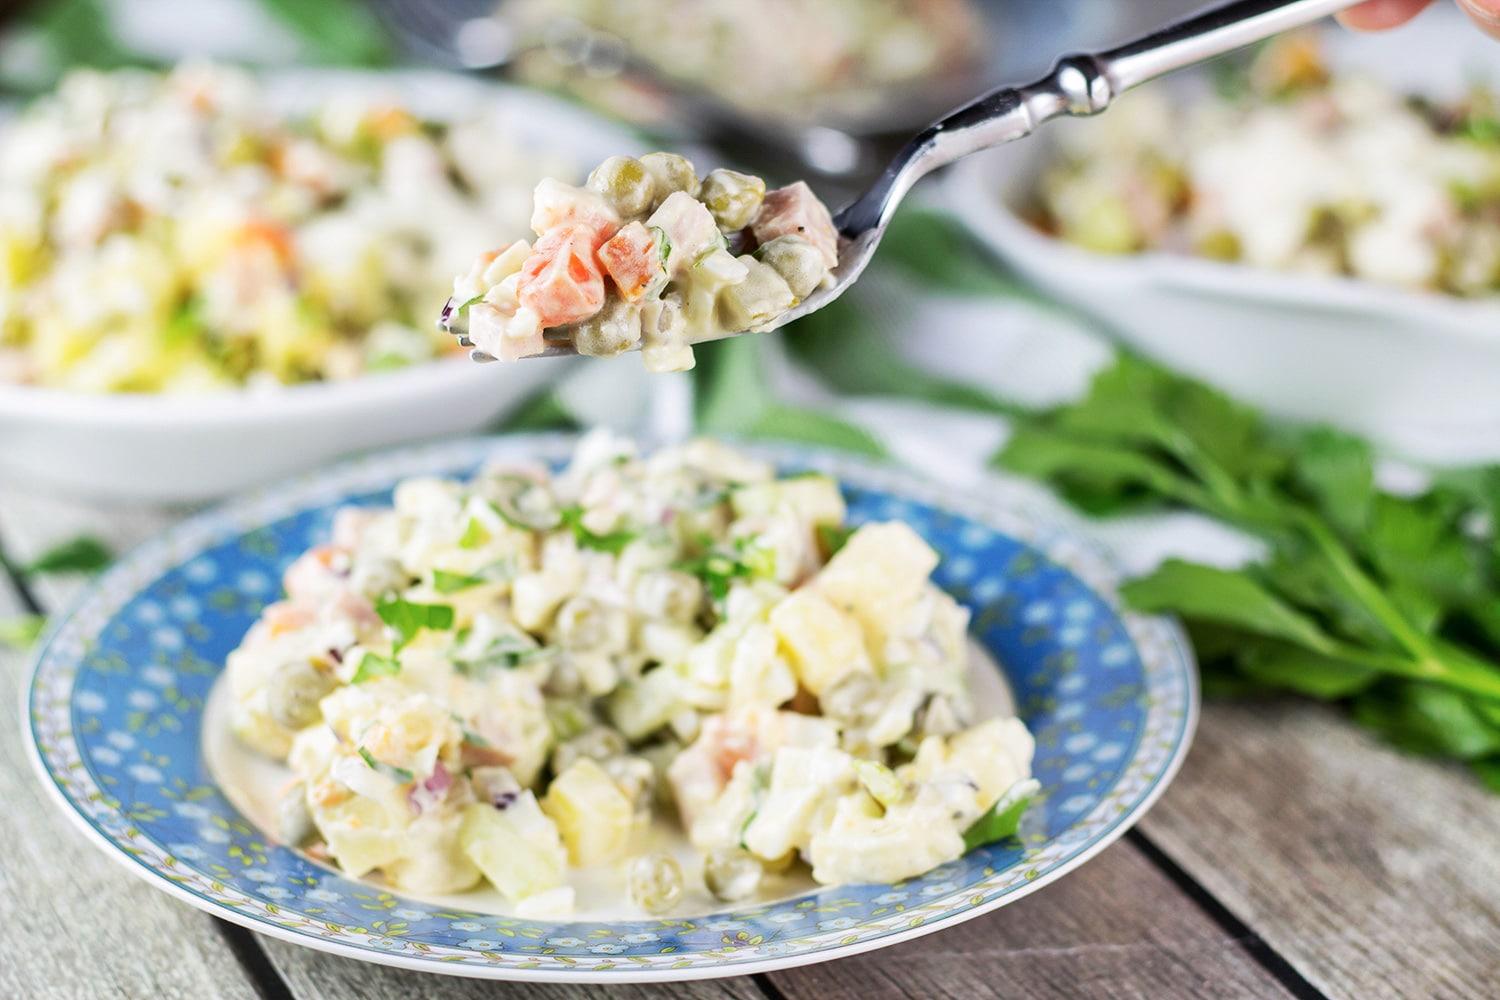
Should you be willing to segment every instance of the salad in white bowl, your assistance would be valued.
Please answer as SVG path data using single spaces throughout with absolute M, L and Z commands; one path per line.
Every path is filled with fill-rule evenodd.
M 533 186 L 545 176 L 578 176 L 603 154 L 632 147 L 631 137 L 586 113 L 543 96 L 438 74 L 289 73 L 260 79 L 224 67 L 186 64 L 167 74 L 81 72 L 0 127 L 0 473 L 17 481 L 124 497 L 185 500 L 217 495 L 358 448 L 484 426 L 557 370 L 546 366 L 501 374 L 475 372 L 431 323 L 430 303 L 498 228 L 525 225 Z
M 1160 83 L 1128 97 L 1099 119 L 1059 122 L 1030 139 L 958 163 L 946 188 L 947 199 L 979 238 L 1030 280 L 1147 354 L 1279 417 L 1328 423 L 1362 434 L 1398 456 L 1442 465 L 1500 460 L 1500 288 L 1500 147 L 1493 136 L 1493 47 L 1455 13 L 1435 12 L 1401 32 L 1372 36 L 1332 31 L 1312 47 L 1296 41 L 1267 50 L 1249 77 L 1228 77 L 1238 91 L 1226 96 L 1208 71 Z

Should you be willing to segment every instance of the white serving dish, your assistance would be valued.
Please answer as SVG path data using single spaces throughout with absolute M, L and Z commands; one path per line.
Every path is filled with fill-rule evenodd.
M 367 375 L 353 380 L 192 397 L 163 395 L 98 395 L 0 383 L 0 486 L 135 502 L 189 502 L 210 499 L 312 467 L 340 455 L 378 446 L 484 430 L 568 366 L 560 361 L 481 366 L 457 355 L 397 371 Z M 390 95 L 425 118 L 455 118 L 493 107 L 512 134 L 550 158 L 560 157 L 584 171 L 612 154 L 643 151 L 639 139 L 615 123 L 546 94 L 435 72 L 376 73 L 302 71 L 277 74 L 266 81 L 273 100 L 303 109 L 337 91 Z
M 1273 272 L 1189 257 L 1156 253 L 1120 256 L 1097 253 L 1055 239 L 1026 224 L 1017 213 L 1054 150 L 1061 129 L 1091 127 L 1086 119 L 1049 124 L 1029 139 L 973 156 L 958 164 L 945 180 L 945 201 L 1005 262 L 1056 299 L 1096 319 L 1123 342 L 1175 369 L 1193 375 L 1278 417 L 1333 424 L 1366 436 L 1395 455 L 1440 466 L 1500 460 L 1500 300 L 1469 300 L 1406 291 L 1355 279 Z M 1401 88 L 1448 95 L 1500 66 L 1500 49 L 1455 13 L 1432 11 L 1412 26 L 1377 36 L 1331 31 L 1328 54 L 1336 70 L 1354 68 L 1379 73 Z M 1153 84 L 1192 87 L 1191 78 Z

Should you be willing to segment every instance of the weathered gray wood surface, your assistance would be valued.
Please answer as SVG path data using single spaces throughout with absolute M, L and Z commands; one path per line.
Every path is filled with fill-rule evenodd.
M 121 998 L 201 1000 L 212 997 L 255 999 L 256 987 L 219 934 L 213 919 L 167 897 L 127 872 L 83 839 L 48 798 L 23 748 L 19 702 L 27 657 L 0 647 L 0 997 L 27 1000 Z M 0 577 L 0 619 L 23 611 L 7 582 Z
M 1500 874 L 1500 802 L 1461 772 L 1406 758 L 1373 743 L 1332 712 L 1289 702 L 1260 705 L 1209 705 L 1186 769 L 1143 825 L 1147 838 L 1165 857 L 1166 870 L 1135 843 L 1118 844 L 1063 881 L 986 917 L 927 938 L 844 961 L 766 976 L 667 988 L 616 988 L 621 996 L 753 997 L 896 996 L 1178 997 L 1283 996 L 1291 992 L 1334 997 L 1492 997 L 1500 978 Z M 120 969 L 151 968 L 149 953 L 171 954 L 177 966 L 230 969 L 225 996 L 247 981 L 209 920 L 131 880 L 55 819 L 30 775 L 10 766 L 7 779 L 31 805 L 0 822 L 3 856 L 52 855 L 51 871 L 94 872 L 131 901 L 123 910 L 146 915 L 110 931 L 93 910 L 75 935 L 79 957 L 111 945 L 118 953 L 72 993 L 21 992 L 22 996 L 145 995 L 159 984 L 128 978 Z M 272 996 L 471 997 L 600 995 L 601 987 L 536 987 L 461 981 L 369 966 L 256 937 L 275 971 Z M 0 544 L 19 562 L 79 533 L 96 534 L 123 552 L 181 514 L 110 508 L 0 492 Z M 11 921 L 19 911 L 11 900 L 54 896 L 34 881 L 31 870 L 49 871 L 46 860 L 34 867 L 6 865 L 4 914 Z M 69 601 L 80 584 L 67 578 L 36 580 L 35 593 L 51 608 Z M 1250 933 L 1227 931 L 1172 876 L 1196 885 Z M 15 963 L 10 951 L 30 943 L 9 931 L 0 937 L 0 986 Z M 57 957 L 63 938 L 49 933 L 50 958 L 24 968 L 69 967 Z M 11 726 L 5 754 L 20 754 Z M 13 678 L 20 670 L 13 658 L 2 663 Z
M 1141 827 L 1174 861 L 1293 965 L 1306 979 L 1331 996 L 1358 998 L 1500 997 L 1500 797 L 1487 792 L 1464 771 L 1405 756 L 1378 743 L 1327 708 L 1286 700 L 1208 706 L 1184 770 Z

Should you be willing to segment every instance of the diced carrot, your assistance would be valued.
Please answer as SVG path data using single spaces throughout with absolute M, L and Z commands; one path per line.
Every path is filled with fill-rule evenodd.
M 837 266 L 838 234 L 828 210 L 803 181 L 769 192 L 766 196 L 759 212 L 750 225 L 759 245 L 784 235 L 797 235 L 807 240 L 820 250 L 829 268 Z
M 283 268 L 289 268 L 295 259 L 295 245 L 293 235 L 289 229 L 269 220 L 253 219 L 241 225 L 236 235 L 236 242 L 243 246 L 253 246 L 258 245 L 269 249 Z
M 629 302 L 639 301 L 663 269 L 657 234 L 638 222 L 631 222 L 620 230 L 599 249 L 598 258 L 604 270 L 614 282 L 622 297 Z
M 519 302 L 535 312 L 544 329 L 577 322 L 597 313 L 604 303 L 605 287 L 595 254 L 597 231 L 582 226 L 566 226 L 551 230 L 540 237 L 523 266 L 517 289 Z

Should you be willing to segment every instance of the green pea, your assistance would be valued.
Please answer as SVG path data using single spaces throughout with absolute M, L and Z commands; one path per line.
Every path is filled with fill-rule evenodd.
M 610 300 L 597 314 L 572 326 L 572 337 L 575 348 L 580 354 L 601 357 L 611 357 L 624 352 L 634 346 L 641 338 L 641 313 L 639 309 L 622 299 L 615 298 Z
M 766 190 L 765 182 L 761 178 L 725 169 L 716 169 L 708 174 L 702 183 L 698 197 L 709 208 L 720 228 L 729 231 L 739 230 L 749 225 L 761 208 Z
M 657 152 L 644 155 L 639 161 L 652 178 L 654 185 L 652 208 L 659 207 L 669 195 L 677 191 L 683 191 L 696 198 L 701 186 L 691 162 L 675 154 Z
M 797 235 L 785 235 L 769 241 L 757 250 L 755 256 L 759 261 L 769 266 L 781 276 L 798 300 L 804 299 L 819 286 L 829 271 L 821 252 L 811 242 Z
M 588 176 L 587 186 L 604 197 L 615 211 L 625 218 L 643 215 L 652 209 L 655 193 L 655 183 L 652 175 L 641 161 L 629 156 L 615 156 L 606 160 Z

